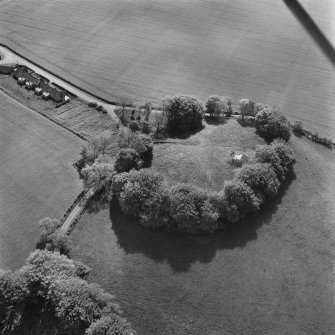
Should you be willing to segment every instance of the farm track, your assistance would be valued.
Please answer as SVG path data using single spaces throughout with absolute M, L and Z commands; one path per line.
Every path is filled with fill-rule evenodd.
M 82 188 L 81 181 L 72 165 L 77 158 L 81 147 L 84 142 L 76 136 L 36 113 L 25 107 L 0 91 L 0 191 L 0 268 L 15 268 L 20 267 L 30 251 L 34 249 L 39 231 L 37 222 L 45 216 L 60 218 L 68 205 L 75 198 Z

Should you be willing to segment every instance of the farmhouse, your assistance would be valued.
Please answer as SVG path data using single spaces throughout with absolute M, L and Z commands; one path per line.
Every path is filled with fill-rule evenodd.
M 25 87 L 28 89 L 33 89 L 38 87 L 41 80 L 39 76 L 35 73 L 32 73 L 29 79 L 30 80 L 25 83 Z

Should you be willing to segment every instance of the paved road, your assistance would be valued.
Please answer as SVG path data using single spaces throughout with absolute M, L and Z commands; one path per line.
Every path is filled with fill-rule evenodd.
M 104 102 L 76 88 L 69 83 L 57 77 L 35 65 L 7 49 L 7 48 L 0 46 L 0 51 L 1 57 L 0 64 L 16 64 L 25 65 L 37 73 L 43 76 L 52 82 L 62 87 L 80 98 L 89 102 L 95 102 L 104 107 L 115 122 L 121 123 L 119 119 L 114 112 L 116 106 Z

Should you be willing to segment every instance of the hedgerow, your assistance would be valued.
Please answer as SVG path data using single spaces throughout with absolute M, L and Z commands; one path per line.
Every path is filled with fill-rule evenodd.
M 192 233 L 201 232 L 214 232 L 227 223 L 235 223 L 248 214 L 259 210 L 262 204 L 268 199 L 276 196 L 280 186 L 285 180 L 295 161 L 294 155 L 288 145 L 282 141 L 275 141 L 270 145 L 259 146 L 256 151 L 255 160 L 238 170 L 233 180 L 225 182 L 223 189 L 219 192 L 209 193 L 188 184 L 174 186 L 169 188 L 162 175 L 150 169 L 144 169 L 137 171 L 133 170 L 128 173 L 123 173 L 113 176 L 112 187 L 113 196 L 117 198 L 123 212 L 137 217 L 144 226 L 152 228 L 171 227 Z

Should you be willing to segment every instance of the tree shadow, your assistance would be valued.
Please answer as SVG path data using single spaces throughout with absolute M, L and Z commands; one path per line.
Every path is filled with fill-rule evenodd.
M 106 191 L 102 191 L 96 193 L 92 196 L 91 197 L 87 203 L 86 206 L 85 210 L 89 213 L 97 213 L 104 209 L 108 209 L 110 205 L 111 198 L 110 196 L 110 192 Z
M 255 122 L 254 118 L 250 119 L 252 118 L 245 118 L 243 121 L 242 117 L 238 117 L 237 119 L 236 117 L 237 122 L 243 127 L 248 127 L 255 128 Z
M 143 254 L 155 261 L 160 263 L 167 262 L 175 272 L 187 272 L 194 262 L 209 263 L 213 258 L 218 250 L 241 248 L 245 247 L 250 241 L 257 239 L 257 230 L 264 225 L 270 223 L 291 183 L 296 177 L 293 171 L 282 186 L 277 197 L 273 201 L 269 202 L 258 212 L 251 215 L 237 223 L 226 225 L 222 230 L 212 234 L 192 235 L 170 230 L 149 230 L 142 226 L 134 217 L 123 214 L 117 201 L 113 199 L 110 204 L 110 217 L 112 224 L 112 228 L 118 240 L 118 244 L 128 253 L 132 254 L 137 253 Z
M 306 11 L 297 0 L 283 0 L 286 5 L 291 11 L 311 37 L 312 37 L 314 41 L 335 67 L 335 51 L 332 45 L 320 29 Z
M 211 115 L 209 116 L 205 116 L 205 118 L 204 118 L 207 124 L 217 126 L 225 124 L 227 121 L 225 117 L 223 116 L 217 116 Z
M 185 140 L 203 130 L 205 127 L 202 123 L 200 126 L 191 130 L 176 130 L 170 129 L 168 130 L 168 134 L 169 138 L 174 139 L 181 139 Z

